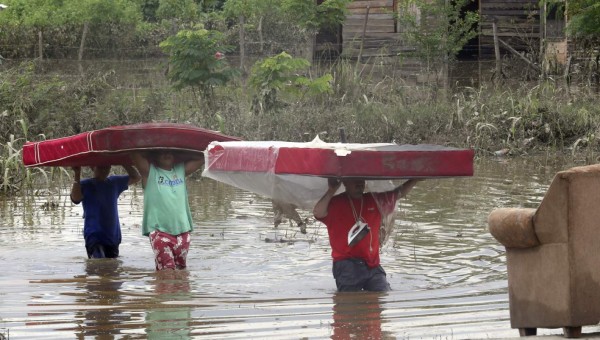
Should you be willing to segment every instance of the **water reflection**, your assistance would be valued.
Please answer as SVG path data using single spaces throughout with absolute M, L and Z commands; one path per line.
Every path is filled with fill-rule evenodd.
M 93 336 L 97 339 L 108 340 L 116 339 L 120 333 L 118 325 L 128 321 L 130 319 L 126 314 L 122 314 L 117 306 L 122 302 L 122 294 L 120 289 L 125 279 L 120 277 L 121 267 L 122 263 L 119 259 L 87 259 L 85 265 L 85 271 L 86 275 L 80 283 L 84 291 L 76 300 L 76 303 L 83 306 L 89 306 L 89 308 L 81 310 L 77 312 L 75 318 L 82 321 L 79 325 L 80 330 L 77 335 L 77 339 L 84 339 L 89 336 Z
M 382 314 L 383 310 L 380 298 L 387 293 L 373 292 L 336 292 L 333 296 L 333 324 L 332 322 L 333 333 L 331 339 L 338 340 L 342 340 L 354 338 L 359 339 L 391 339 L 395 338 L 393 333 L 382 331 Z
M 191 306 L 187 305 L 177 305 L 178 301 L 188 302 L 191 298 L 190 290 L 189 273 L 187 270 L 165 270 L 157 272 L 153 284 L 156 296 L 155 301 L 150 308 L 146 311 L 145 318 L 148 325 L 146 329 L 146 333 L 149 339 L 165 340 L 172 339 L 190 339 Z

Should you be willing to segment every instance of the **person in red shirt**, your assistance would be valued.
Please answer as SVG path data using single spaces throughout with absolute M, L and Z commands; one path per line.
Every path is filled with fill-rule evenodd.
M 338 291 L 386 291 L 391 289 L 386 277 L 386 273 L 380 265 L 379 249 L 380 245 L 379 235 L 382 221 L 382 214 L 390 211 L 390 201 L 395 208 L 396 200 L 407 195 L 420 179 L 412 179 L 405 182 L 391 191 L 379 193 L 365 193 L 365 179 L 345 179 L 341 181 L 331 178 L 328 182 L 329 188 L 322 198 L 318 201 L 313 210 L 314 217 L 326 225 L 332 250 L 333 266 L 333 275 L 336 281 Z M 368 229 L 362 238 L 357 238 L 350 246 L 349 233 L 352 228 L 356 230 L 365 224 Z M 345 192 L 334 195 L 342 183 L 344 184 Z

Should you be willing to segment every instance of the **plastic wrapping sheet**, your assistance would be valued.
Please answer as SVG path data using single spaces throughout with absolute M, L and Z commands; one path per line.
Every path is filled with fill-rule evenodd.
M 391 190 L 395 187 L 392 179 L 431 178 L 467 176 L 473 176 L 473 151 L 469 149 L 460 149 L 434 145 L 400 145 L 388 143 L 366 144 L 338 143 L 326 143 L 317 138 L 311 142 L 301 143 L 270 141 L 212 142 L 205 151 L 205 165 L 203 176 L 285 203 L 292 204 L 300 208 L 311 210 L 328 188 L 327 178 L 362 178 L 366 180 L 366 192 L 381 192 Z M 396 202 L 377 202 L 389 229 L 393 225 Z M 384 242 L 389 236 L 391 228 L 385 234 Z M 343 184 L 337 193 L 344 191 Z

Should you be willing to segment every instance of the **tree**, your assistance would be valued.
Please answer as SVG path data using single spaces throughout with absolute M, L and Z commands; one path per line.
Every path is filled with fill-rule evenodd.
M 158 8 L 156 12 L 157 18 L 165 20 L 170 20 L 187 22 L 191 22 L 195 21 L 198 17 L 198 5 L 192 0 L 160 0 Z
M 66 19 L 66 13 L 62 10 L 63 2 L 58 0 L 44 1 L 46 0 L 14 0 L 7 3 L 9 7 L 0 12 L 0 18 L 5 22 L 17 27 L 34 28 L 38 33 L 38 57 L 43 60 L 43 31 L 49 27 L 55 25 L 60 25 L 64 23 Z
M 65 1 L 63 6 L 66 14 L 66 21 L 77 24 L 82 26 L 82 32 L 78 56 L 78 60 L 82 60 L 86 39 L 90 25 L 111 24 L 130 24 L 135 26 L 142 18 L 140 9 L 134 2 L 127 0 L 73 0 L 69 1 Z
M 332 92 L 331 82 L 333 78 L 330 74 L 326 74 L 316 79 L 312 80 L 306 77 L 297 74 L 297 72 L 310 67 L 310 62 L 302 58 L 294 58 L 285 51 L 275 56 L 258 61 L 254 64 L 249 81 L 250 86 L 255 90 L 256 94 L 253 106 L 255 111 L 268 111 L 272 112 L 282 105 L 278 97 L 279 93 L 288 93 L 294 95 L 307 93 L 313 95 L 327 94 Z
M 316 37 L 319 32 L 338 32 L 339 27 L 345 21 L 348 10 L 347 7 L 351 0 L 324 0 L 319 5 L 316 1 L 310 0 L 282 0 L 282 4 L 283 10 L 286 14 L 287 20 L 306 32 L 306 39 L 310 42 L 313 48 Z
M 168 77 L 173 84 L 175 89 L 180 90 L 190 87 L 194 93 L 199 92 L 197 97 L 204 100 L 211 106 L 215 87 L 224 85 L 237 75 L 237 71 L 229 67 L 224 54 L 232 51 L 233 47 L 222 44 L 223 38 L 221 32 L 202 29 L 183 30 L 163 41 L 160 46 L 169 56 L 169 68 Z
M 334 27 L 342 23 L 346 16 L 347 6 L 352 0 L 324 0 L 321 4 L 317 4 L 314 0 L 283 0 L 282 5 L 285 11 L 289 14 L 291 18 L 295 18 L 296 23 L 316 32 L 322 28 L 329 28 Z
M 263 36 L 262 23 L 265 16 L 270 14 L 273 15 L 278 12 L 279 4 L 278 0 L 227 0 L 222 8 L 226 18 L 237 20 L 239 24 L 240 69 L 245 70 L 245 63 L 246 47 L 245 42 L 246 38 L 246 27 L 248 23 L 255 23 L 259 37 L 259 50 L 262 55 L 264 47 L 264 40 Z
M 567 5 L 568 11 L 570 18 L 568 25 L 568 33 L 577 38 L 592 41 L 597 41 L 600 37 L 600 3 L 596 0 L 570 0 Z
M 301 36 L 314 36 L 320 29 L 338 25 L 344 20 L 346 12 L 346 5 L 352 0 L 326 0 L 319 4 L 312 0 L 227 0 L 223 7 L 223 12 L 227 18 L 235 20 L 239 23 L 240 57 L 240 65 L 243 70 L 245 58 L 247 29 L 255 28 L 259 41 L 259 53 L 263 55 L 265 42 L 263 29 L 265 21 L 278 21 L 284 25 L 286 31 L 300 32 L 293 35 L 298 41 L 302 41 Z M 271 32 L 276 36 L 278 32 Z
M 477 36 L 477 25 L 479 18 L 478 14 L 474 12 L 463 12 L 464 5 L 474 0 L 454 0 L 450 1 L 444 0 L 400 0 L 398 20 L 403 29 L 407 41 L 413 44 L 416 49 L 415 55 L 426 62 L 427 68 L 434 69 L 441 65 L 445 65 L 449 61 L 453 61 L 469 40 Z
M 140 7 L 131 0 L 13 0 L 9 2 L 8 8 L 0 13 L 4 22 L 17 26 L 36 29 L 39 35 L 39 56 L 43 58 L 43 31 L 52 28 L 75 24 L 82 26 L 82 34 L 80 44 L 79 59 L 82 58 L 85 41 L 90 24 L 122 23 L 135 24 L 141 20 Z
M 567 26 L 567 32 L 572 39 L 577 44 L 579 49 L 589 56 L 587 60 L 582 62 L 586 67 L 590 80 L 594 80 L 596 83 L 600 83 L 600 54 L 597 47 L 600 40 L 600 2 L 597 0 L 569 0 L 566 5 L 566 9 L 568 17 Z
M 196 3 L 200 6 L 201 10 L 205 12 L 209 12 L 222 9 L 224 4 L 227 0 L 195 0 Z

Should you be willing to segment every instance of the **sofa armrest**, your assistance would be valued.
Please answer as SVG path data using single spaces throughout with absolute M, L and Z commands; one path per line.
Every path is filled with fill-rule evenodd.
M 497 240 L 507 248 L 527 248 L 536 246 L 540 244 L 535 232 L 533 221 L 536 209 L 516 208 L 500 208 L 492 211 L 488 217 L 488 227 L 490 232 L 494 237 Z

